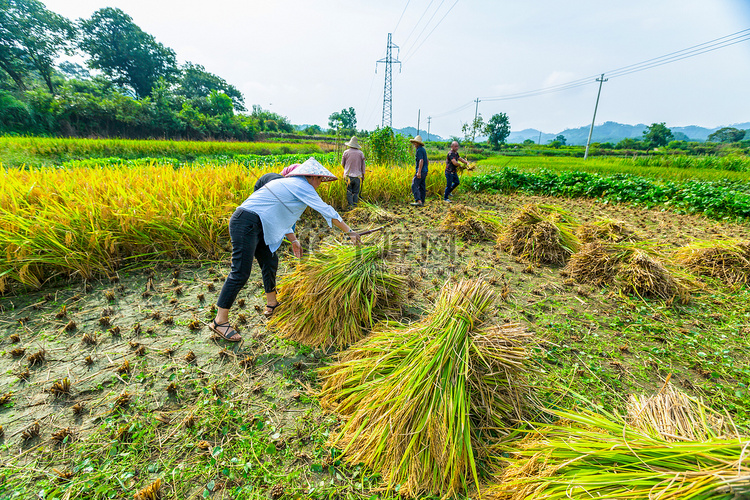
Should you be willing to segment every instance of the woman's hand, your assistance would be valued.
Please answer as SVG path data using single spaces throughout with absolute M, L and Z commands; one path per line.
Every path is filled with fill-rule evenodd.
M 295 239 L 292 243 L 292 247 L 293 253 L 295 257 L 300 258 L 302 257 L 303 252 L 301 244 L 298 239 Z
M 361 239 L 360 234 L 352 230 L 348 234 L 352 242 L 357 245 L 361 245 Z

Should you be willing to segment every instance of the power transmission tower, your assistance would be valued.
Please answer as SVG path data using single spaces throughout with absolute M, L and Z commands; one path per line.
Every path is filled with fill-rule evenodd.
M 602 84 L 609 80 L 604 78 L 604 74 L 599 78 L 595 80 L 600 83 L 592 122 L 589 133 L 586 147 L 584 156 L 584 160 L 586 160 L 588 155 L 589 149 L 590 144 L 594 126 L 598 104 L 601 92 Z
M 398 46 L 392 43 L 392 34 L 388 33 L 388 38 L 386 54 L 385 58 L 376 61 L 376 73 L 377 71 L 377 63 L 385 63 L 385 75 L 384 92 L 383 105 L 382 120 L 381 127 L 392 126 L 392 64 L 399 64 L 399 73 L 401 69 L 401 63 L 398 59 L 398 54 L 400 50 Z M 397 49 L 397 56 L 393 59 L 393 49 Z
M 472 123 L 472 143 L 474 142 L 476 131 L 476 122 L 478 115 L 478 104 L 482 101 L 478 98 L 474 101 L 476 102 L 475 113 L 475 117 L 473 122 Z
M 428 121 L 427 138 L 428 143 L 430 140 L 430 128 L 431 116 L 428 116 Z

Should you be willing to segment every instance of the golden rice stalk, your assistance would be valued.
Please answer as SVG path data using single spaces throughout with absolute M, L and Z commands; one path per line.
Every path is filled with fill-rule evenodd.
M 612 284 L 617 273 L 619 263 L 614 253 L 606 247 L 597 241 L 583 244 L 580 250 L 571 256 L 567 266 L 567 269 L 573 279 L 580 283 L 592 284 L 598 286 L 608 285 Z
M 363 246 L 333 245 L 311 255 L 296 267 L 279 288 L 279 301 L 281 305 L 268 324 L 277 328 L 282 336 L 311 346 L 346 346 L 362 338 L 373 326 L 377 320 L 397 312 L 402 298 L 402 291 L 406 288 L 404 278 L 388 272 L 383 259 L 386 249 L 378 246 Z
M 344 216 L 349 225 L 357 225 L 370 223 L 383 224 L 395 221 L 398 217 L 391 212 L 377 205 L 360 200 L 358 206 L 345 213 Z
M 498 239 L 498 247 L 504 251 L 533 263 L 539 264 L 543 263 L 557 265 L 563 265 L 570 255 L 577 251 L 580 246 L 580 241 L 574 233 L 574 229 L 578 224 L 570 214 L 559 208 L 545 205 L 527 204 L 519 209 L 517 215 L 507 226 Z
M 575 232 L 581 243 L 591 243 L 596 241 L 613 242 L 617 243 L 627 241 L 633 242 L 641 239 L 634 228 L 627 222 L 600 217 L 596 222 L 588 224 L 584 224 L 577 228 Z
M 750 440 L 745 437 L 722 438 L 710 437 L 704 440 L 667 439 L 661 432 L 644 431 L 627 423 L 621 417 L 574 411 L 548 410 L 558 420 L 554 423 L 535 423 L 522 440 L 502 443 L 495 448 L 495 458 L 501 466 L 494 484 L 483 491 L 482 498 L 495 500 L 595 498 L 622 499 L 679 499 L 730 500 L 750 496 L 750 464 L 747 459 Z
M 710 409 L 701 401 L 690 397 L 667 382 L 659 392 L 651 396 L 631 394 L 628 401 L 625 419 L 628 424 L 637 429 L 652 436 L 656 436 L 666 441 L 706 441 L 710 439 L 725 436 L 728 432 L 724 417 Z
M 688 295 L 684 287 L 665 266 L 661 260 L 643 250 L 635 249 L 630 254 L 628 258 L 621 263 L 615 280 L 623 291 L 643 296 L 650 296 L 668 299 L 675 296 L 684 297 Z
M 160 492 L 162 484 L 162 480 L 158 477 L 154 482 L 137 492 L 134 496 L 134 500 L 158 500 L 162 497 Z
M 480 211 L 468 206 L 460 204 L 452 204 L 440 225 L 440 229 L 451 234 L 455 234 L 464 240 L 469 241 L 490 241 L 495 239 L 500 226 L 500 221 L 498 217 L 486 211 Z
M 729 284 L 739 283 L 746 284 L 750 275 L 750 242 L 745 242 L 734 240 L 723 241 L 719 240 L 701 241 L 688 245 L 677 250 L 674 255 L 675 260 L 697 275 L 715 277 Z
M 345 418 L 344 426 L 331 438 L 331 445 L 343 448 L 343 459 L 352 464 L 362 463 L 380 472 L 390 488 L 399 485 L 398 494 L 410 497 L 425 494 L 448 496 L 462 494 L 479 484 L 477 462 L 486 458 L 488 441 L 522 418 L 526 393 L 524 365 L 529 334 L 517 324 L 480 330 L 490 313 L 494 292 L 493 288 L 479 280 L 444 285 L 432 313 L 420 322 L 409 325 L 392 322 L 380 325 L 374 333 L 341 354 L 339 360 L 324 371 L 321 405 Z

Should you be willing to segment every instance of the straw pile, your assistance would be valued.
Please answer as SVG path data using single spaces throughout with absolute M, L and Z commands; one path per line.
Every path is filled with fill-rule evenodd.
M 676 296 L 685 301 L 689 296 L 686 279 L 675 268 L 668 268 L 652 245 L 627 243 L 618 244 L 594 242 L 583 245 L 580 250 L 571 257 L 567 267 L 572 278 L 579 282 L 601 286 L 617 286 L 625 293 L 668 299 Z
M 746 498 L 750 493 L 750 464 L 747 459 L 750 440 L 741 437 L 723 438 L 709 434 L 705 440 L 695 440 L 685 437 L 665 436 L 660 432 L 643 431 L 612 415 L 603 416 L 587 412 L 549 410 L 559 420 L 552 424 L 535 424 L 536 429 L 519 442 L 503 444 L 496 450 L 505 454 L 496 458 L 504 465 L 496 484 L 484 490 L 484 498 L 502 500 L 592 498 L 645 499 L 725 499 Z M 659 424 L 676 430 L 683 425 L 694 425 L 699 428 L 695 434 L 699 436 L 709 429 L 698 422 L 664 422 L 680 413 L 665 413 L 659 416 Z
M 332 346 L 344 347 L 361 339 L 378 320 L 398 312 L 406 284 L 403 277 L 388 272 L 383 259 L 386 250 L 378 246 L 365 246 L 333 245 L 311 255 L 296 267 L 279 288 L 279 301 L 281 305 L 269 322 L 269 326 L 277 328 L 281 336 L 312 346 Z
M 362 463 L 380 473 L 391 489 L 399 484 L 398 494 L 410 497 L 425 494 L 446 496 L 459 495 L 478 483 L 478 463 L 488 458 L 488 439 L 501 433 L 522 417 L 527 394 L 524 375 L 525 345 L 531 336 L 518 325 L 480 329 L 490 310 L 494 290 L 482 281 L 464 281 L 454 285 L 444 285 L 432 314 L 416 324 L 388 323 L 341 355 L 339 360 L 325 371 L 321 402 L 322 406 L 341 415 L 345 421 L 342 427 L 331 439 L 331 445 L 343 448 L 343 459 L 352 464 Z
M 458 236 L 465 241 L 490 241 L 496 239 L 496 234 L 500 226 L 500 221 L 498 217 L 486 211 L 480 211 L 462 204 L 452 204 L 440 225 L 441 230 Z
M 576 235 L 582 243 L 591 243 L 597 241 L 613 242 L 618 243 L 626 241 L 633 242 L 640 239 L 635 230 L 631 225 L 624 221 L 620 221 L 606 218 L 600 218 L 596 222 L 589 224 L 584 224 L 576 229 Z
M 536 264 L 543 263 L 557 265 L 563 265 L 570 255 L 579 249 L 580 243 L 574 233 L 575 221 L 568 213 L 557 207 L 529 204 L 522 207 L 498 240 L 499 248 L 509 253 Z
M 358 206 L 347 212 L 345 212 L 344 217 L 349 225 L 358 225 L 370 223 L 385 224 L 396 220 L 396 216 L 392 213 L 376 205 L 360 200 Z
M 703 276 L 717 277 L 728 284 L 746 284 L 750 275 L 750 242 L 742 242 L 734 240 L 727 241 L 702 241 L 681 248 L 676 251 L 674 257 L 678 262 L 694 273 Z

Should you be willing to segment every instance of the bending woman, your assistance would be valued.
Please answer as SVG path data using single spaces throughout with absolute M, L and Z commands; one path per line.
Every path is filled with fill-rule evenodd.
M 229 228 L 232 245 L 231 271 L 222 288 L 217 303 L 217 315 L 209 325 L 210 329 L 226 340 L 234 342 L 241 340 L 241 336 L 229 323 L 229 311 L 236 297 L 249 279 L 253 258 L 257 259 L 261 272 L 266 298 L 265 316 L 270 318 L 279 304 L 276 295 L 276 277 L 278 266 L 277 250 L 286 236 L 291 243 L 294 255 L 298 258 L 302 256 L 302 246 L 291 230 L 307 206 L 311 207 L 324 217 L 330 226 L 334 225 L 348 234 L 354 243 L 360 244 L 360 236 L 347 225 L 333 207 L 323 202 L 316 190 L 322 182 L 332 181 L 338 179 L 314 158 L 310 158 L 283 179 L 274 180 L 253 193 L 239 206 L 230 219 Z

